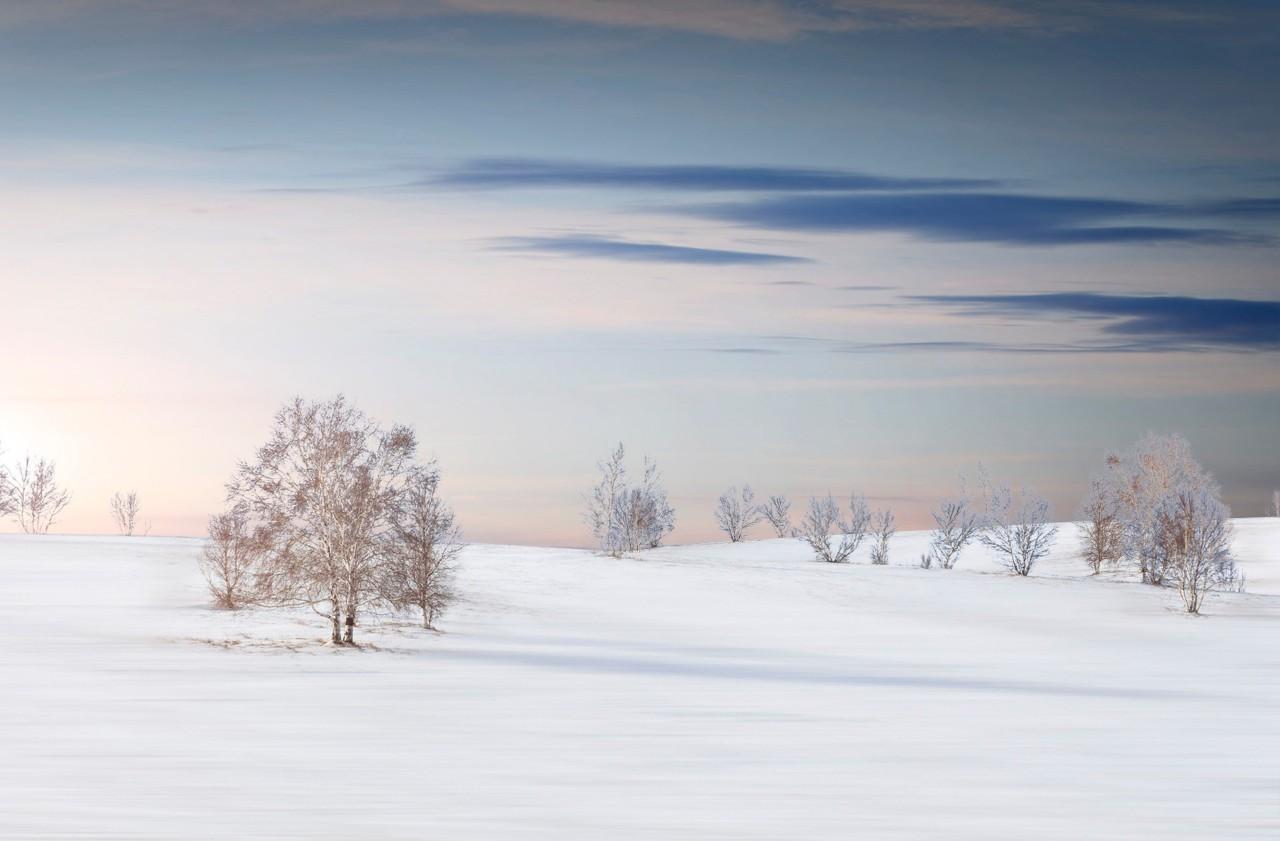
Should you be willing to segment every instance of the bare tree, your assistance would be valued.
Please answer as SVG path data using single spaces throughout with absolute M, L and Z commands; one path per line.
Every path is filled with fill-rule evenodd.
M 864 499 L 856 495 L 851 497 L 851 515 L 848 521 L 841 521 L 841 507 L 829 493 L 825 498 L 811 498 L 806 515 L 797 531 L 797 535 L 810 546 L 818 560 L 831 563 L 845 563 L 865 538 L 870 516 Z M 834 530 L 839 532 L 839 540 L 833 548 L 830 538 Z
M 787 537 L 791 535 L 790 513 L 791 503 L 785 496 L 776 495 L 770 497 L 759 507 L 758 511 L 772 527 L 779 538 Z
M 719 497 L 715 517 L 718 527 L 727 534 L 731 542 L 740 542 L 745 538 L 747 530 L 762 522 L 762 515 L 754 501 L 754 493 L 749 486 L 744 486 L 740 494 L 736 487 L 731 487 Z
M 120 534 L 126 536 L 133 536 L 139 525 L 138 518 L 140 507 L 138 496 L 136 492 L 131 490 L 127 494 L 115 493 L 111 499 L 110 504 L 111 515 Z
M 598 463 L 601 479 L 587 495 L 584 516 L 602 552 L 620 558 L 625 552 L 657 547 L 675 527 L 675 511 L 668 503 L 656 464 L 646 458 L 641 483 L 633 487 L 628 484 L 625 463 L 625 447 L 620 443 L 606 460 Z
M 16 510 L 19 525 L 26 534 L 46 534 L 69 504 L 71 497 L 70 493 L 59 486 L 56 477 L 56 465 L 54 461 L 42 458 L 34 461 L 28 456 L 17 464 L 15 472 L 16 479 L 15 486 Z
M 1101 478 L 1096 478 L 1091 481 L 1089 489 L 1081 508 L 1084 520 L 1079 526 L 1084 559 L 1094 574 L 1098 574 L 1104 565 L 1117 563 L 1122 559 L 1124 530 L 1118 515 L 1115 495 L 1111 493 L 1105 480 Z
M 1173 491 L 1161 501 L 1156 510 L 1156 552 L 1160 555 L 1161 567 L 1176 588 L 1188 613 L 1198 614 L 1207 596 L 1215 590 L 1229 588 L 1241 579 L 1230 553 L 1231 526 L 1229 511 L 1212 485 Z
M 17 512 L 17 491 L 7 468 L 4 464 L 0 462 L 0 518 L 8 517 Z M 0 456 L 3 456 L 3 448 L 0 446 Z
M 1160 585 L 1165 583 L 1164 556 L 1159 547 L 1155 512 L 1170 493 L 1212 488 L 1216 491 L 1216 484 L 1194 459 L 1188 441 L 1178 434 L 1160 435 L 1148 433 L 1127 450 L 1107 455 L 1102 479 L 1109 505 L 1114 506 L 1121 528 L 1123 557 L 1136 567 L 1145 583 Z
M 1047 500 L 1025 489 L 1019 493 L 1017 503 L 1009 486 L 994 487 L 984 475 L 982 481 L 986 503 L 986 507 L 978 536 L 981 542 L 995 552 L 1010 571 L 1021 576 L 1028 576 L 1036 563 L 1048 555 L 1058 528 L 1049 521 L 1049 504 Z
M 921 566 L 926 569 L 936 565 L 944 569 L 954 568 L 963 549 L 974 539 L 980 528 L 978 514 L 971 509 L 968 499 L 963 496 L 944 501 L 932 514 L 936 527 L 926 555 L 922 556 Z
M 891 510 L 886 509 L 876 513 L 872 520 L 871 528 L 873 540 L 871 551 L 871 564 L 876 565 L 889 565 L 889 543 L 896 530 L 894 516 Z
M 216 606 L 221 608 L 235 610 L 254 602 L 259 596 L 258 580 L 263 561 L 269 548 L 269 535 L 266 529 L 252 527 L 246 506 L 242 505 L 228 512 L 213 516 L 209 519 L 208 538 L 200 559 L 200 567 Z
M 456 558 L 463 546 L 453 512 L 439 495 L 440 473 L 434 462 L 413 471 L 407 482 L 405 492 L 396 510 L 386 582 L 388 599 L 400 609 L 415 608 L 421 612 L 423 628 L 434 629 L 435 618 L 456 598 L 452 585 Z
M 276 414 L 271 436 L 252 462 L 242 462 L 227 491 L 233 510 L 242 507 L 268 532 L 268 547 L 259 579 L 261 598 L 271 603 L 307 605 L 330 621 L 333 644 L 353 644 L 355 626 L 363 610 L 385 602 L 384 584 L 395 514 L 416 447 L 414 432 L 404 425 L 383 429 L 340 397 L 316 404 L 296 399 Z

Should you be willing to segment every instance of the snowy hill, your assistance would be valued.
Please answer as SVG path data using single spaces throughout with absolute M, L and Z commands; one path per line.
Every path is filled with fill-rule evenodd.
M 926 533 L 899 534 L 889 568 L 868 566 L 864 546 L 850 565 L 821 565 L 793 540 L 669 547 L 616 561 L 573 550 L 473 545 L 462 555 L 459 603 L 432 635 L 394 617 L 374 617 L 361 631 L 366 648 L 352 652 L 323 646 L 324 621 L 308 612 L 211 611 L 195 566 L 197 540 L 0 537 L 0 617 L 10 642 L 1 649 L 0 838 L 256 839 L 1027 838 L 1277 838 L 1280 827 L 1280 519 L 1237 520 L 1236 550 L 1249 581 L 1249 593 L 1215 595 L 1201 618 L 1180 614 L 1175 594 L 1108 576 L 1087 578 L 1071 527 L 1062 529 L 1055 553 L 1029 580 L 1006 575 L 979 549 L 967 549 L 956 571 L 915 569 Z

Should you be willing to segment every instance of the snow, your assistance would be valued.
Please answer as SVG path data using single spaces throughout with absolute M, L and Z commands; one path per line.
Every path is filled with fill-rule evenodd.
M 0 622 L 10 643 L 0 648 L 0 837 L 18 839 L 404 839 L 877 838 L 1021 839 L 1280 838 L 1280 520 L 1237 520 L 1236 550 L 1249 577 L 1250 593 L 1216 595 L 1199 618 L 1179 613 L 1174 594 L 1115 577 L 1087 578 L 1071 527 L 1063 528 L 1054 554 L 1028 580 L 1007 575 L 979 549 L 969 548 L 954 571 L 915 569 L 928 535 L 903 533 L 893 540 L 893 567 L 870 567 L 865 544 L 848 566 L 815 563 L 797 540 L 667 547 L 617 561 L 571 549 L 470 546 L 461 560 L 463 600 L 433 635 L 393 617 L 374 617 L 359 631 L 367 647 L 353 651 L 323 646 L 324 621 L 306 612 L 209 610 L 195 564 L 197 540 L 0 536 Z

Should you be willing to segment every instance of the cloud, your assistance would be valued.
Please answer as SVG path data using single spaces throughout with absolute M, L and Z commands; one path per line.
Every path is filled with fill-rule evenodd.
M 509 158 L 471 160 L 451 170 L 424 179 L 415 186 L 442 187 L 461 189 L 533 188 L 608 188 L 650 190 L 725 192 L 778 191 L 785 192 L 832 192 L 970 189 L 996 187 L 999 182 L 987 179 L 911 177 L 891 177 L 839 170 L 784 167 L 698 165 L 644 165 Z
M 810 232 L 896 232 L 936 241 L 983 242 L 1029 246 L 1178 242 L 1220 244 L 1260 243 L 1266 239 L 1254 235 L 1215 228 L 1131 223 L 1134 218 L 1242 217 L 1259 218 L 1276 214 L 1266 199 L 1257 203 L 1235 201 L 1183 207 L 1103 198 L 1076 198 L 1018 194 L 924 192 L 892 195 L 779 196 L 673 208 L 688 215 L 765 229 Z
M 747 41 L 787 41 L 810 34 L 874 30 L 976 29 L 1006 31 L 1070 32 L 1115 18 L 1161 23 L 1197 22 L 1214 19 L 1199 9 L 1153 8 L 1152 4 L 1067 0 L 1050 3 L 995 0 L 811 0 L 796 3 L 789 0 L 651 0 L 220 0 L 214 4 L 205 0 L 7 0 L 0 8 L 0 29 L 58 25 L 87 20 L 121 20 L 170 21 L 187 25 L 277 26 L 289 23 L 324 24 L 354 20 L 393 21 L 465 15 L 545 19 L 604 27 L 676 31 Z
M 1101 332 L 1132 340 L 1140 348 L 1150 350 L 1187 350 L 1198 346 L 1247 350 L 1280 350 L 1280 301 L 1174 296 L 1128 296 L 1073 292 L 1018 295 L 927 295 L 909 296 L 910 300 L 958 308 L 961 314 L 974 316 L 1013 315 L 1059 320 L 1065 317 L 1107 321 Z
M 701 248 L 648 242 L 638 242 L 591 235 L 546 237 L 509 237 L 498 240 L 490 247 L 494 250 L 546 254 L 565 257 L 614 260 L 625 262 L 653 262 L 704 265 L 774 265 L 812 262 L 805 258 L 786 255 L 757 252 Z

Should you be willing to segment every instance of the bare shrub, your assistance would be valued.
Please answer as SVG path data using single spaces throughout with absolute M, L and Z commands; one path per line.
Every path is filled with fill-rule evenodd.
M 792 532 L 790 521 L 790 513 L 791 503 L 785 496 L 775 495 L 768 498 L 759 508 L 759 512 L 775 531 L 777 537 L 782 538 L 790 536 Z
M 1035 564 L 1049 553 L 1058 527 L 1049 521 L 1049 504 L 1047 500 L 1024 488 L 1016 497 L 1008 486 L 993 486 L 985 476 L 982 481 L 986 506 L 978 535 L 981 542 L 996 553 L 1004 565 L 1014 574 L 1025 576 L 1030 574 Z
M 655 463 L 646 458 L 641 482 L 635 486 L 628 485 L 624 446 L 620 443 L 606 460 L 598 463 L 600 481 L 586 496 L 587 505 L 584 516 L 602 552 L 620 558 L 625 552 L 657 547 L 675 527 L 675 511 L 669 504 Z
M 876 513 L 872 520 L 871 530 L 873 539 L 871 551 L 871 564 L 876 565 L 889 565 L 889 546 L 890 540 L 896 531 L 894 516 L 891 510 L 886 509 Z
M 247 507 L 241 506 L 228 512 L 210 517 L 208 528 L 208 539 L 200 558 L 200 567 L 216 607 L 234 610 L 255 602 L 259 596 L 258 580 L 263 560 L 269 547 L 269 536 L 265 529 L 252 527 Z
M 17 464 L 15 471 L 15 494 L 17 519 L 24 533 L 45 535 L 70 503 L 71 493 L 59 486 L 56 476 L 56 462 L 41 457 L 34 461 L 28 456 Z
M 1215 487 L 1202 486 L 1197 488 L 1174 491 L 1164 497 L 1157 507 L 1155 515 L 1156 549 L 1162 570 L 1177 590 L 1187 612 L 1197 615 L 1210 593 L 1216 590 L 1243 587 L 1243 576 L 1238 572 L 1230 553 L 1231 528 L 1229 511 L 1219 498 Z
M 436 465 L 432 463 L 412 471 L 394 516 L 392 548 L 385 581 L 388 599 L 400 609 L 414 608 L 420 611 L 424 629 L 434 629 L 435 618 L 454 600 L 453 580 L 456 557 L 464 546 L 452 511 L 439 495 L 440 474 Z
M 797 531 L 797 535 L 810 546 L 818 560 L 831 563 L 842 563 L 847 561 L 865 537 L 870 518 L 865 499 L 857 495 L 851 496 L 851 512 L 849 520 L 842 522 L 840 506 L 830 494 L 823 498 L 811 498 L 806 515 Z M 830 538 L 834 530 L 839 532 L 839 540 L 833 548 Z
M 1082 555 L 1094 575 L 1099 574 L 1104 565 L 1117 563 L 1123 558 L 1123 547 L 1124 529 L 1117 510 L 1117 502 L 1114 494 L 1110 493 L 1106 482 L 1100 478 L 1094 478 L 1081 508 L 1084 519 L 1079 528 L 1083 548 Z
M 762 522 L 762 516 L 754 501 L 754 493 L 749 486 L 744 486 L 740 494 L 736 487 L 732 487 L 719 497 L 715 517 L 718 527 L 727 534 L 731 542 L 740 542 L 745 538 L 747 530 Z
M 140 509 L 139 499 L 136 492 L 131 490 L 127 494 L 115 493 L 112 497 L 110 503 L 110 509 L 113 520 L 119 533 L 124 536 L 133 536 L 140 526 L 138 520 Z M 142 526 L 144 533 L 150 530 L 147 526 Z
M 383 429 L 340 397 L 316 404 L 296 399 L 276 414 L 270 438 L 252 462 L 242 462 L 227 491 L 233 510 L 243 508 L 268 535 L 260 582 L 260 599 L 273 604 L 307 605 L 330 621 L 332 643 L 353 644 L 355 626 L 363 610 L 386 603 L 384 571 L 394 544 L 394 519 L 417 445 L 413 431 L 405 425 Z
M 943 502 L 932 514 L 936 527 L 930 543 L 927 555 L 922 560 L 921 566 L 926 569 L 935 565 L 944 569 L 954 569 L 963 549 L 974 539 L 980 528 L 978 513 L 973 511 L 967 498 L 958 497 Z

